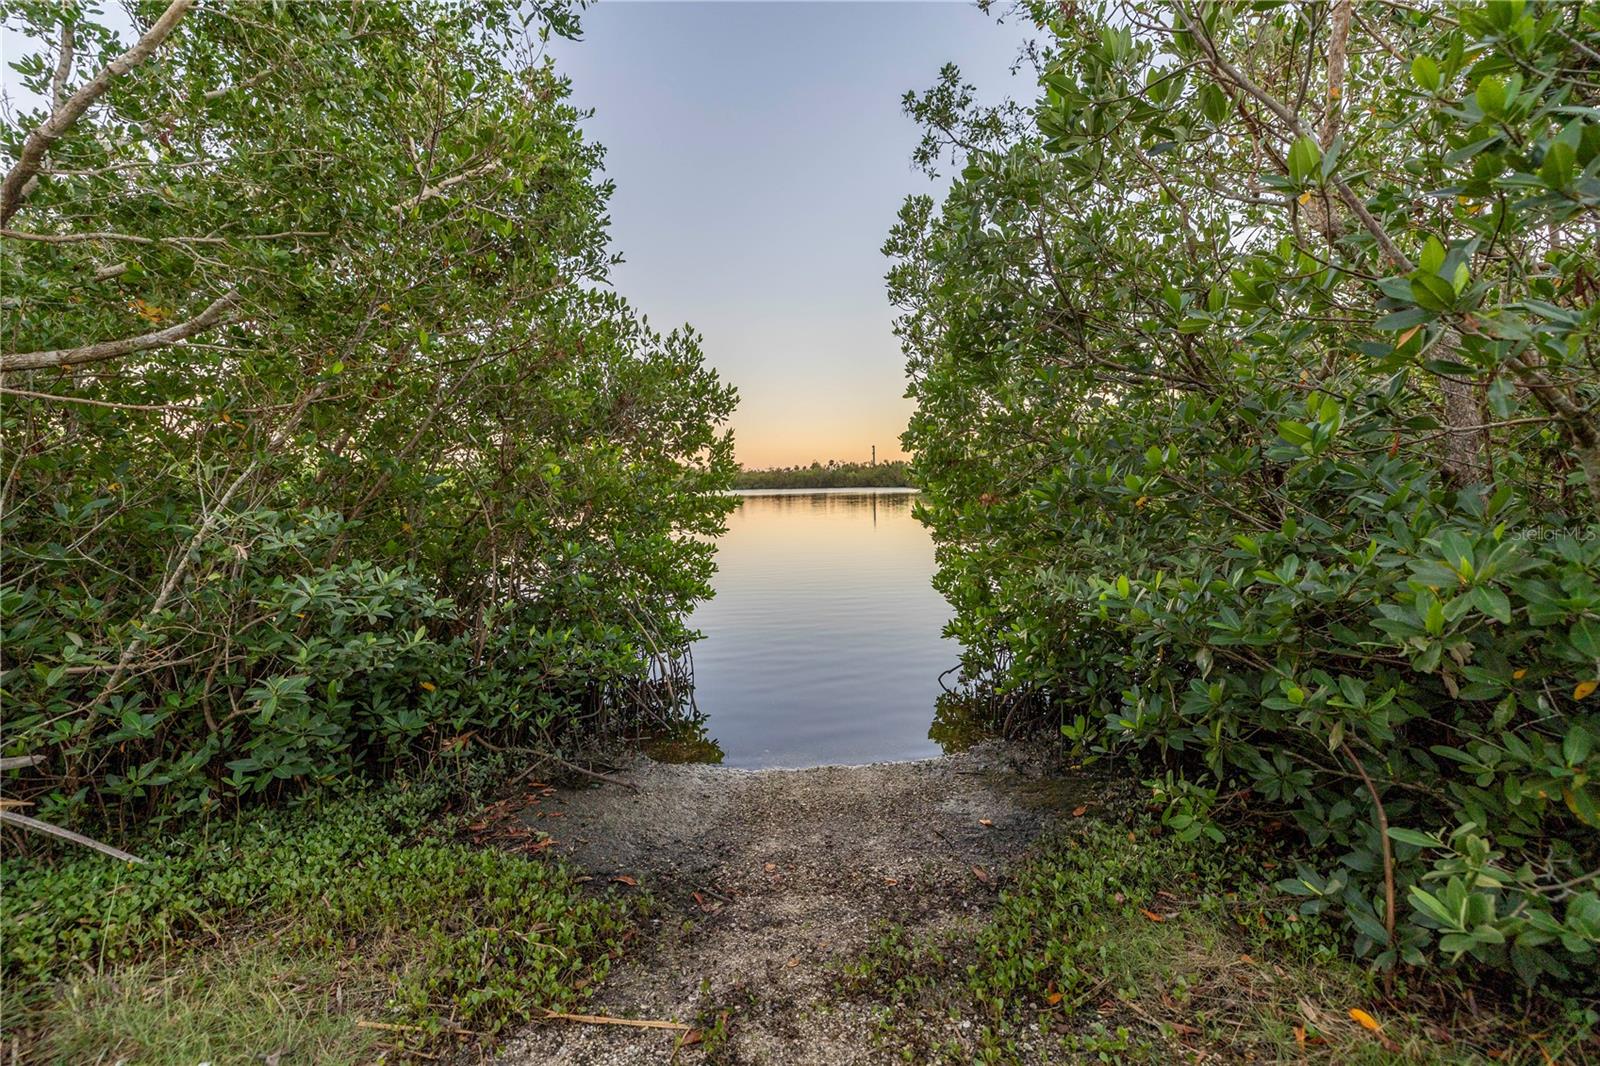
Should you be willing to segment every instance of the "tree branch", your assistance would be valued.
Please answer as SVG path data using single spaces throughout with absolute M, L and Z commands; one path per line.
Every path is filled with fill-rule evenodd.
M 24 187 L 37 172 L 52 144 L 66 133 L 99 97 L 104 94 L 114 80 L 141 64 L 163 43 L 192 5 L 195 0 L 173 0 L 169 7 L 133 47 L 112 61 L 98 74 L 53 111 L 43 123 L 28 134 L 17 161 L 6 174 L 0 186 L 0 224 L 7 222 L 21 205 Z
M 425 189 L 420 193 L 397 204 L 391 210 L 397 215 L 402 214 L 408 209 L 441 195 L 453 187 L 490 172 L 500 169 L 502 165 L 499 160 L 492 160 L 479 166 L 471 168 Z
M 192 319 L 152 333 L 70 349 L 0 355 L 0 373 L 101 362 L 139 352 L 167 346 L 189 338 L 218 324 L 238 301 L 238 290 L 230 290 Z
M 106 231 L 61 234 L 24 231 L 0 228 L 0 238 L 31 241 L 54 244 L 66 244 L 103 241 L 120 241 L 152 246 L 170 244 L 224 245 L 231 241 L 259 241 L 283 239 L 294 237 L 327 237 L 331 231 L 287 230 L 264 234 L 240 234 L 229 236 L 187 236 L 153 237 Z
M 51 96 L 53 109 L 59 110 L 65 102 L 65 87 L 71 74 L 75 53 L 74 47 L 75 35 L 71 23 L 64 20 L 61 27 L 61 36 L 60 53 L 57 66 L 52 79 Z
M 1223 58 L 1202 26 L 1181 6 L 1178 10 L 1185 27 L 1205 54 L 1210 65 L 1238 88 L 1255 99 L 1287 125 L 1291 133 L 1300 136 L 1310 136 L 1310 132 L 1295 113 Z M 1383 251 L 1399 269 L 1409 272 L 1415 269 L 1414 264 L 1394 243 L 1382 226 L 1344 180 L 1335 175 L 1329 178 L 1341 199 L 1373 237 Z
M 1327 65 L 1327 100 L 1321 139 L 1324 146 L 1330 147 L 1338 134 L 1343 103 L 1348 42 L 1352 12 L 1352 0 L 1335 0 L 1332 10 Z

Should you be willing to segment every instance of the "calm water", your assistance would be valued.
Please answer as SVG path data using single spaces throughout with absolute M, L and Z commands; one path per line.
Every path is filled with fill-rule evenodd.
M 929 584 L 935 562 L 929 533 L 911 516 L 915 494 L 891 491 L 835 490 L 745 494 L 719 547 L 715 597 L 695 611 L 693 622 L 707 637 L 695 646 L 695 693 L 709 736 L 722 748 L 724 765 L 739 767 L 791 767 L 918 758 L 939 753 L 929 734 L 941 672 L 957 663 L 958 647 L 940 635 L 949 607 Z

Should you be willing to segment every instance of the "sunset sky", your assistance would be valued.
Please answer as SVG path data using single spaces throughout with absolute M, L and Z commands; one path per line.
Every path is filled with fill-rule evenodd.
M 742 393 L 734 424 L 740 461 L 753 467 L 867 458 L 874 443 L 880 459 L 900 456 L 898 439 L 911 409 L 882 277 L 888 264 L 879 249 L 908 193 L 939 189 L 909 163 L 919 130 L 899 109 L 903 92 L 931 87 L 942 64 L 955 61 L 987 101 L 1013 94 L 1032 100 L 1032 82 L 1009 74 L 1029 25 L 999 24 L 965 3 L 666 2 L 604 0 L 583 14 L 584 40 L 551 45 L 559 67 L 573 78 L 576 103 L 596 111 L 585 127 L 608 149 L 608 174 L 618 184 L 612 207 L 614 245 L 627 259 L 615 274 L 616 287 L 663 329 L 688 321 L 704 335 L 707 357 Z
M 582 41 L 553 40 L 548 50 L 573 82 L 575 103 L 595 111 L 584 128 L 607 148 L 607 174 L 618 186 L 612 203 L 613 245 L 626 259 L 614 274 L 615 285 L 663 331 L 688 322 L 703 334 L 706 357 L 742 394 L 734 425 L 740 462 L 755 467 L 866 459 L 875 443 L 880 460 L 901 456 L 898 440 L 911 409 L 883 280 L 888 263 L 879 250 L 906 194 L 942 189 L 909 163 L 920 131 L 901 111 L 902 94 L 931 87 L 942 64 L 955 61 L 984 101 L 1033 96 L 1033 80 L 1010 72 L 1032 25 L 1012 18 L 1001 24 L 969 3 L 921 1 L 849 2 L 603 0 L 582 13 Z M 13 107 L 39 104 L 6 66 L 2 85 Z M 22 53 L 23 38 L 7 29 L 0 44 L 8 63 Z M 110 24 L 132 35 L 117 2 L 101 3 Z

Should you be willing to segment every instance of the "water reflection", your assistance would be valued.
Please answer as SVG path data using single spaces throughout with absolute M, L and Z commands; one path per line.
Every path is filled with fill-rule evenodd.
M 695 648 L 695 699 L 724 764 L 737 767 L 800 766 L 926 757 L 941 750 L 928 735 L 943 672 L 956 662 L 959 650 L 940 636 L 949 608 L 929 584 L 935 566 L 931 539 L 912 515 L 915 494 L 895 491 L 835 490 L 744 494 L 719 547 L 716 597 L 697 609 L 692 622 L 707 635 Z
M 646 755 L 657 762 L 670 763 L 689 763 L 719 765 L 724 762 L 725 754 L 716 739 L 710 734 L 706 715 L 696 712 L 669 721 L 642 739 L 641 746 Z

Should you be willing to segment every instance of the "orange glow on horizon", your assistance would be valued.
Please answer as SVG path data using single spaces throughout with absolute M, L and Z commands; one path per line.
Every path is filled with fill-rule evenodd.
M 904 425 L 890 424 L 824 432 L 813 426 L 764 426 L 736 413 L 733 422 L 737 460 L 747 469 L 807 467 L 814 462 L 826 463 L 831 460 L 847 463 L 871 461 L 874 443 L 878 462 L 890 462 L 909 458 L 898 440 Z

